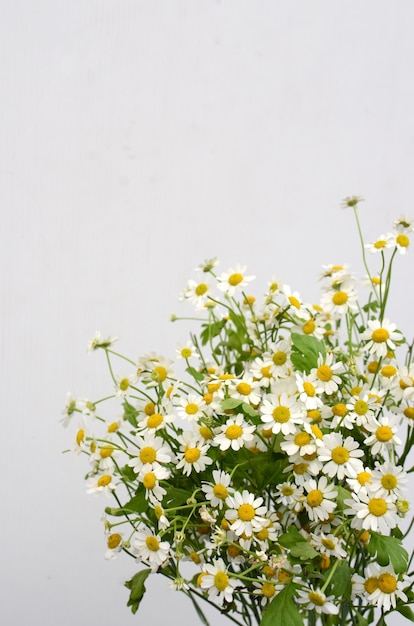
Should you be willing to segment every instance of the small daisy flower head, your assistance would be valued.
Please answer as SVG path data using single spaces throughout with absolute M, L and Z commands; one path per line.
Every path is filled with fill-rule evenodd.
M 124 398 L 128 398 L 130 394 L 134 392 L 133 387 L 137 384 L 138 378 L 135 372 L 126 373 L 115 375 L 115 382 L 116 396 Z
M 218 289 L 230 296 L 234 296 L 238 292 L 242 291 L 246 287 L 250 281 L 254 280 L 254 276 L 245 276 L 246 266 L 237 265 L 233 268 L 229 268 L 228 272 L 221 273 L 218 277 Z
M 343 546 L 343 541 L 339 538 L 332 534 L 326 534 L 322 532 L 319 534 L 311 533 L 311 545 L 322 554 L 324 554 L 329 557 L 334 557 L 340 559 L 344 559 L 347 557 L 347 553 Z
M 311 379 L 315 387 L 318 392 L 323 392 L 328 395 L 331 395 L 337 391 L 339 386 L 341 383 L 341 379 L 339 375 L 345 371 L 345 366 L 339 361 L 334 363 L 334 356 L 331 352 L 324 357 L 320 354 L 318 358 L 317 367 L 311 370 Z
M 106 497 L 110 497 L 116 488 L 116 486 L 113 481 L 113 477 L 109 474 L 104 474 L 97 477 L 93 480 L 87 485 L 87 493 L 93 494 L 98 495 L 96 494 L 105 493 Z
M 89 428 L 86 420 L 83 416 L 79 424 L 76 432 L 74 441 L 71 450 L 77 455 L 88 451 L 88 438 L 90 438 Z
M 180 298 L 182 300 L 187 300 L 193 304 L 197 311 L 204 309 L 206 302 L 210 299 L 212 295 L 212 291 L 211 286 L 208 281 L 197 282 L 193 280 L 189 280 L 185 289 Z
M 142 356 L 138 362 L 138 370 L 142 375 L 142 379 L 148 388 L 157 387 L 162 387 L 165 391 L 171 384 L 170 378 L 174 377 L 173 362 L 172 361 L 154 353 Z
M 373 491 L 368 489 L 364 492 L 361 490 L 358 495 L 352 493 L 352 500 L 347 498 L 344 502 L 349 508 L 344 510 L 344 514 L 352 516 L 351 527 L 361 530 L 371 530 L 382 534 L 388 536 L 393 528 L 395 528 L 398 522 L 398 517 L 397 510 L 393 497 L 388 496 L 384 497 L 380 497 Z
M 414 231 L 414 220 L 408 216 L 402 215 L 397 220 L 393 222 L 394 228 L 399 232 L 410 232 Z
M 107 535 L 106 540 L 107 546 L 107 550 L 105 554 L 105 560 L 112 560 L 116 558 L 116 557 L 121 551 L 123 547 L 123 539 L 122 534 L 115 532 L 116 533 L 111 533 Z
M 353 586 L 357 595 L 362 595 L 369 603 L 386 612 L 396 607 L 398 598 L 406 603 L 408 599 L 404 591 L 412 582 L 407 575 L 397 575 L 391 565 L 382 567 L 376 563 L 371 563 L 365 568 L 364 577 L 355 574 L 352 579 Z
M 241 585 L 241 582 L 231 576 L 227 569 L 223 559 L 218 559 L 212 564 L 205 564 L 203 570 L 204 574 L 201 579 L 201 589 L 208 591 L 208 599 L 221 607 L 225 602 L 230 603 L 233 599 L 233 594 L 236 588 Z
M 156 503 L 162 500 L 166 493 L 165 489 L 159 485 L 159 481 L 168 479 L 171 473 L 169 469 L 156 462 L 150 467 L 144 465 L 138 475 L 138 480 L 142 483 L 146 490 L 146 497 Z
M 185 397 L 180 399 L 180 406 L 177 410 L 177 414 L 180 418 L 190 422 L 196 421 L 203 417 L 206 406 L 204 399 L 200 396 L 196 394 L 189 394 Z
M 274 434 L 281 432 L 285 435 L 295 433 L 298 425 L 302 425 L 306 414 L 304 406 L 294 397 L 289 397 L 287 393 L 283 393 L 279 396 L 272 394 L 267 395 L 260 406 L 261 419 L 267 427 L 271 429 Z
M 135 447 L 129 446 L 126 452 L 132 457 L 128 463 L 129 466 L 133 468 L 138 475 L 144 466 L 148 468 L 148 472 L 156 463 L 162 464 L 171 462 L 173 458 L 172 452 L 168 445 L 166 445 L 162 439 L 151 433 L 147 433 L 142 437 L 137 435 L 133 441 Z
M 352 477 L 364 469 L 361 459 L 364 453 L 360 448 L 358 443 L 349 435 L 344 441 L 341 433 L 331 433 L 323 436 L 318 451 L 318 458 L 323 464 L 322 472 L 331 478 L 336 476 L 340 481 L 347 477 Z
M 229 387 L 229 393 L 232 398 L 241 399 L 244 401 L 253 405 L 257 405 L 260 401 L 261 397 L 260 388 L 260 382 L 253 380 L 252 376 L 246 375 L 230 382 Z
M 386 234 L 381 234 L 373 243 L 364 244 L 364 247 L 369 250 L 373 254 L 377 254 L 375 253 L 381 252 L 392 247 L 393 243 L 392 242 L 392 236 L 391 232 Z
M 299 398 L 304 405 L 307 410 L 314 410 L 322 407 L 323 403 L 321 399 L 318 394 L 317 389 L 314 383 L 311 376 L 303 374 L 296 372 L 296 381 L 299 394 Z
M 277 489 L 278 494 L 276 497 L 275 502 L 288 508 L 289 509 L 295 509 L 298 503 L 303 503 L 303 488 L 298 486 L 295 484 L 288 481 L 283 483 L 278 484 L 276 489 Z M 303 506 L 300 504 L 300 508 Z
M 371 488 L 373 483 L 372 476 L 372 471 L 368 468 L 364 468 L 363 470 L 358 472 L 355 477 L 347 477 L 347 483 L 355 494 L 359 494 L 360 492 L 367 493 L 367 488 Z
M 236 451 L 245 446 L 248 442 L 252 441 L 254 436 L 255 426 L 248 424 L 242 414 L 238 414 L 238 415 L 227 420 L 225 424 L 220 427 L 220 430 L 214 438 L 214 444 L 218 446 L 223 451 L 230 448 Z
M 408 251 L 411 242 L 410 237 L 406 232 L 397 231 L 393 236 L 393 243 L 396 248 L 400 254 L 405 255 Z
M 225 513 L 225 517 L 231 524 L 229 528 L 239 536 L 243 534 L 249 537 L 255 532 L 259 532 L 267 523 L 265 516 L 267 513 L 267 508 L 263 504 L 263 497 L 256 498 L 255 495 L 243 489 L 243 493 L 235 492 L 233 496 L 229 496 L 226 503 L 229 508 Z
M 154 535 L 151 529 L 144 526 L 141 526 L 134 536 L 133 546 L 133 550 L 137 557 L 137 561 L 141 561 L 147 564 L 151 567 L 152 572 L 154 572 L 161 566 L 165 565 L 169 558 L 170 543 L 162 541 L 159 535 Z
M 321 305 L 326 313 L 333 316 L 338 316 L 346 314 L 349 311 L 357 311 L 357 302 L 358 296 L 356 291 L 355 291 L 353 283 L 340 284 L 340 288 L 336 289 L 331 289 L 325 292 L 321 299 Z
M 388 318 L 384 318 L 382 322 L 379 320 L 372 320 L 368 321 L 368 327 L 360 335 L 361 340 L 366 341 L 365 349 L 378 358 L 386 357 L 389 350 L 393 351 L 396 347 L 396 342 L 399 343 L 403 341 L 403 337 L 400 331 L 396 330 L 396 324 L 390 322 Z
M 213 460 L 207 454 L 211 446 L 206 443 L 201 443 L 199 437 L 192 437 L 192 433 L 185 433 L 178 438 L 181 444 L 182 453 L 178 455 L 178 462 L 175 469 L 181 469 L 185 475 L 189 476 L 193 470 L 197 473 L 203 472 L 207 466 L 212 464 Z
M 280 443 L 281 448 L 289 457 L 293 457 L 296 455 L 303 457 L 306 455 L 315 455 L 317 448 L 317 440 L 322 438 L 322 434 L 318 426 L 312 425 L 305 423 L 303 427 L 292 434 L 285 435 L 285 440 Z
M 328 482 L 326 476 L 321 476 L 317 483 L 315 479 L 311 479 L 304 485 L 305 493 L 304 506 L 311 521 L 321 520 L 322 521 L 328 518 L 331 513 L 335 510 L 336 506 L 335 500 L 338 494 L 333 484 Z
M 201 271 L 205 273 L 208 273 L 212 271 L 219 263 L 219 261 L 217 257 L 214 257 L 210 258 L 204 259 L 206 260 L 194 269 Z
M 212 474 L 214 484 L 210 483 L 203 483 L 202 488 L 206 498 L 210 502 L 213 507 L 221 509 L 222 508 L 227 497 L 233 493 L 234 489 L 230 486 L 231 478 L 229 474 L 220 470 L 214 470 Z
M 380 417 L 379 419 L 372 419 L 365 425 L 365 429 L 372 434 L 365 439 L 365 444 L 371 447 L 371 451 L 373 455 L 380 455 L 384 456 L 388 450 L 392 448 L 396 445 L 401 445 L 401 440 L 397 435 L 397 416 L 386 416 L 388 415 Z
M 339 607 L 334 604 L 337 600 L 332 596 L 327 597 L 319 588 L 310 587 L 309 589 L 303 590 L 299 590 L 297 600 L 298 604 L 302 605 L 307 611 L 314 611 L 318 614 L 338 615 L 339 611 Z
M 185 345 L 179 345 L 176 350 L 177 355 L 177 359 L 182 359 L 186 360 L 193 359 L 199 360 L 199 355 L 196 348 L 191 341 L 187 341 Z
M 161 429 L 163 429 L 169 424 L 173 423 L 176 419 L 175 414 L 165 414 L 163 411 L 159 413 L 156 410 L 154 405 L 153 410 L 154 411 L 149 414 L 144 413 L 144 418 L 139 420 L 137 430 L 143 433 L 146 432 L 150 433 L 154 433 Z
M 276 586 L 274 582 L 270 581 L 264 577 L 253 583 L 255 587 L 253 593 L 260 601 L 262 607 L 272 600 L 276 592 Z
M 89 341 L 88 346 L 88 351 L 89 353 L 101 348 L 105 349 L 110 347 L 118 338 L 116 337 L 111 337 L 103 338 L 100 331 L 96 331 L 94 337 Z
M 282 340 L 269 346 L 269 351 L 262 355 L 266 363 L 269 362 L 271 374 L 276 378 L 282 378 L 287 377 L 292 366 L 290 358 L 292 348 L 291 343 L 286 340 Z
M 68 426 L 71 421 L 73 414 L 78 411 L 77 401 L 75 397 L 69 391 L 66 395 L 66 403 L 64 408 L 62 412 L 63 418 L 60 420 L 65 428 Z
M 353 195 L 354 196 L 349 196 L 344 198 L 341 203 L 341 207 L 344 208 L 356 208 L 360 202 L 363 202 L 364 200 L 361 196 Z
M 292 291 L 289 285 L 283 285 L 281 291 L 281 295 L 285 298 L 281 305 L 282 308 L 286 310 L 287 313 L 294 315 L 300 318 L 305 318 L 309 316 L 305 309 L 300 294 L 296 291 Z
M 355 423 L 359 426 L 364 426 L 370 419 L 374 418 L 378 409 L 377 400 L 375 396 L 366 392 L 364 389 L 359 394 L 351 397 L 346 405 L 348 412 L 345 419 L 346 422 L 350 423 L 350 428 Z
M 381 464 L 376 461 L 375 468 L 372 472 L 372 481 L 371 488 L 378 496 L 387 498 L 388 496 L 393 495 L 397 498 L 402 498 L 408 490 L 408 476 L 402 467 L 394 465 L 390 462 L 386 462 Z

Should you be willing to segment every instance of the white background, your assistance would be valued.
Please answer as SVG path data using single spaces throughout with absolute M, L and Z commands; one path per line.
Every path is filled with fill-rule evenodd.
M 352 213 L 338 207 L 344 195 L 362 194 L 361 218 L 368 242 L 387 230 L 402 213 L 414 217 L 413 194 L 414 150 L 414 4 L 409 0 L 298 0 L 291 2 L 263 0 L 2 0 L 0 26 L 0 186 L 1 210 L 0 245 L 2 419 L 0 621 L 9 626 L 32 625 L 193 624 L 198 620 L 185 597 L 168 590 L 164 579 L 151 578 L 140 612 L 134 617 L 126 607 L 127 593 L 122 584 L 139 566 L 126 557 L 107 563 L 101 518 L 104 503 L 85 494 L 83 459 L 61 454 L 74 435 L 58 423 L 67 391 L 94 399 L 111 388 L 101 354 L 86 355 L 86 346 L 96 330 L 120 336 L 119 347 L 135 358 L 151 350 L 173 357 L 177 343 L 186 339 L 186 324 L 170 324 L 169 313 L 181 314 L 178 297 L 196 266 L 207 257 L 219 256 L 223 272 L 239 261 L 258 277 L 256 289 L 260 295 L 272 274 L 299 291 L 305 300 L 319 300 L 318 277 L 322 264 L 348 262 L 362 274 L 358 243 Z M 413 326 L 413 252 L 398 259 L 390 315 L 410 337 Z M 215 615 L 214 626 L 228 622 Z M 407 623 L 393 616 L 391 624 Z

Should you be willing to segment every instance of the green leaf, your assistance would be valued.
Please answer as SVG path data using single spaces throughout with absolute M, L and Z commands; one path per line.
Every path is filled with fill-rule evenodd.
M 226 319 L 223 319 L 216 322 L 211 323 L 207 324 L 203 324 L 204 330 L 200 334 L 202 345 L 206 345 L 209 341 L 211 339 L 219 335 L 221 331 L 226 324 Z
M 325 357 L 326 353 L 324 344 L 313 336 L 296 333 L 292 333 L 291 335 L 293 346 L 291 357 L 292 362 L 297 370 L 309 373 L 311 369 L 317 367 L 318 358 L 320 354 Z
M 242 405 L 243 404 L 243 400 L 242 399 L 232 398 L 227 398 L 223 400 L 222 399 L 221 405 L 224 411 L 225 410 L 230 410 Z
M 356 621 L 356 626 L 368 626 L 369 624 L 368 620 L 359 613 L 357 612 L 355 613 L 354 614 L 354 618 Z
M 133 513 L 141 513 L 148 510 L 148 503 L 145 497 L 145 489 L 143 489 L 128 502 L 119 508 L 106 507 L 105 512 L 110 515 L 117 516 L 122 516 L 127 515 Z
M 306 539 L 301 535 L 295 526 L 290 526 L 288 532 L 283 534 L 279 537 L 278 541 L 284 548 L 291 549 L 296 546 L 299 542 L 306 543 Z
M 196 381 L 200 381 L 204 380 L 204 374 L 200 372 L 193 367 L 191 366 L 189 366 L 186 368 L 186 372 L 193 377 Z
M 383 536 L 376 532 L 371 531 L 371 536 L 367 547 L 369 552 L 378 562 L 382 566 L 387 566 L 391 560 L 395 573 L 401 573 L 406 572 L 408 564 L 408 553 L 403 547 L 399 538 L 390 536 Z
M 257 412 L 250 404 L 244 402 L 242 403 L 242 407 L 243 413 L 244 413 L 250 417 L 258 417 L 259 415 Z
M 406 605 L 398 606 L 397 604 L 396 610 L 402 615 L 408 619 L 409 621 L 414 622 L 414 613 L 412 609 L 408 606 Z
M 338 566 L 335 571 L 332 578 L 333 592 L 336 597 L 345 599 L 349 599 L 351 594 L 351 588 L 352 586 L 351 581 L 352 571 L 350 567 L 346 561 L 342 561 Z
M 283 626 L 304 626 L 304 622 L 297 607 L 293 602 L 293 598 L 295 591 L 295 586 L 290 584 L 275 596 L 269 605 L 265 608 L 260 622 L 260 626 L 275 626 L 278 624 L 283 624 Z
M 131 609 L 131 610 L 134 615 L 137 611 L 140 603 L 146 590 L 145 586 L 145 582 L 148 576 L 152 572 L 149 568 L 136 573 L 131 580 L 125 582 L 124 584 L 131 592 L 127 604 Z
M 135 427 L 137 426 L 137 417 L 138 413 L 137 409 L 130 404 L 126 399 L 123 404 L 124 411 L 123 418 L 124 419 L 128 421 Z
M 318 552 L 307 542 L 300 542 L 294 546 L 290 550 L 290 552 L 293 557 L 299 558 L 302 560 L 307 560 L 312 559 L 318 556 Z

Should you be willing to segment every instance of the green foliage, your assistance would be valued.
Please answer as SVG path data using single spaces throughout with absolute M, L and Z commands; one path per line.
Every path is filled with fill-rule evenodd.
M 291 357 L 292 363 L 298 371 L 309 373 L 313 368 L 317 367 L 318 359 L 319 355 L 326 356 L 326 350 L 324 344 L 313 336 L 296 333 L 292 332 L 291 336 L 293 345 Z
M 337 598 L 349 598 L 351 593 L 351 585 L 352 587 L 351 579 L 353 572 L 346 560 L 341 561 L 335 571 L 332 578 L 332 590 L 334 594 Z
M 133 576 L 131 580 L 125 582 L 125 586 L 130 590 L 129 600 L 128 598 L 127 606 L 131 607 L 132 614 L 136 614 L 144 594 L 146 590 L 145 586 L 145 582 L 148 576 L 151 572 L 150 568 L 149 569 L 142 570 Z
M 136 427 L 137 425 L 137 418 L 138 412 L 135 407 L 133 407 L 126 399 L 123 403 L 124 412 L 123 417 L 123 419 L 128 421 L 132 426 Z
M 408 564 L 408 553 L 403 547 L 399 538 L 390 536 L 383 536 L 376 532 L 371 532 L 371 537 L 367 547 L 370 554 L 375 558 L 381 566 L 386 566 L 391 562 L 395 572 L 398 573 L 402 573 L 406 572 Z
M 203 346 L 207 345 L 211 339 L 219 335 L 226 324 L 226 318 L 218 321 L 205 324 L 201 325 L 204 329 L 200 334 L 201 342 Z
M 266 608 L 263 613 L 260 626 L 276 626 L 280 624 L 284 626 L 304 626 L 304 622 L 293 599 L 295 592 L 295 586 L 290 584 L 277 594 Z

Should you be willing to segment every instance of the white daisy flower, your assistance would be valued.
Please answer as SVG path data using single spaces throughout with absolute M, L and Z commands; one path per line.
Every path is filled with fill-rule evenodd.
M 327 314 L 335 316 L 340 316 L 345 314 L 350 310 L 355 312 L 358 308 L 357 304 L 358 300 L 358 295 L 354 288 L 353 282 L 351 283 L 344 283 L 340 285 L 340 288 L 336 289 L 330 289 L 324 293 L 321 299 L 321 305 Z
M 352 493 L 352 500 L 347 498 L 344 502 L 349 508 L 344 510 L 344 514 L 352 516 L 351 527 L 360 530 L 369 530 L 378 531 L 384 535 L 389 535 L 391 530 L 396 526 L 398 522 L 397 507 L 390 496 L 384 497 L 377 497 L 377 494 L 368 489 L 365 492 L 361 490 L 358 495 Z
M 206 407 L 206 403 L 201 396 L 194 394 L 188 394 L 185 398 L 181 398 L 179 403 L 181 408 L 177 408 L 177 415 L 182 419 L 184 419 L 190 422 L 196 421 L 204 416 L 204 411 Z
M 185 473 L 188 477 L 194 469 L 197 474 L 205 470 L 207 466 L 213 463 L 213 460 L 206 454 L 211 447 L 206 443 L 201 443 L 199 438 L 196 437 L 190 438 L 184 433 L 177 439 L 181 444 L 181 455 L 178 455 L 178 462 L 176 466 L 177 470 L 182 468 L 184 475 Z M 193 433 L 189 433 L 190 437 Z
M 237 265 L 233 268 L 230 268 L 228 272 L 224 272 L 218 276 L 218 289 L 230 296 L 234 296 L 236 292 L 243 290 L 250 281 L 254 280 L 255 276 L 245 276 L 246 266 Z
M 212 507 L 221 509 L 227 497 L 233 493 L 234 489 L 230 487 L 231 478 L 229 474 L 220 470 L 214 470 L 212 474 L 214 484 L 208 483 L 202 483 L 202 489 L 205 494 L 206 499 L 211 502 Z
M 364 244 L 365 249 L 366 248 L 373 254 L 383 251 L 388 248 L 392 247 L 392 233 L 385 233 L 387 234 L 382 234 L 372 243 Z
M 164 480 L 168 479 L 171 473 L 170 470 L 162 466 L 155 461 L 150 468 L 147 466 L 143 466 L 140 471 L 137 478 L 144 486 L 146 490 L 146 497 L 153 502 L 161 501 L 166 493 L 167 493 L 165 489 L 159 485 L 159 480 Z
M 365 429 L 372 434 L 365 439 L 365 444 L 371 447 L 371 451 L 373 455 L 384 455 L 388 450 L 396 445 L 401 445 L 401 441 L 397 435 L 397 416 L 381 416 L 378 420 L 373 418 L 365 425 Z
M 63 417 L 60 421 L 66 429 L 67 425 L 68 426 L 71 421 L 73 414 L 79 410 L 77 406 L 77 399 L 73 396 L 71 392 L 66 393 L 66 402 L 65 407 L 62 412 Z
M 328 556 L 329 557 L 333 557 L 341 559 L 345 559 L 347 557 L 347 553 L 343 546 L 343 540 L 330 533 L 331 534 L 326 534 L 322 532 L 319 534 L 311 533 L 311 539 L 310 544 L 319 552 Z
M 391 564 L 385 567 L 381 567 L 378 563 L 370 563 L 365 569 L 363 577 L 355 573 L 352 578 L 352 585 L 354 594 L 365 598 L 371 604 L 387 612 L 396 607 L 397 600 L 399 599 L 406 603 L 408 599 L 404 591 L 412 582 L 407 575 L 396 575 Z
M 363 465 L 360 459 L 364 454 L 360 448 L 358 442 L 349 436 L 343 441 L 343 437 L 341 433 L 334 432 L 323 436 L 322 440 L 319 440 L 318 457 L 320 461 L 324 464 L 322 469 L 323 473 L 328 475 L 332 479 L 335 475 L 340 481 L 345 477 L 352 477 L 363 470 Z
M 402 334 L 396 328 L 396 324 L 390 322 L 388 318 L 384 318 L 382 322 L 379 320 L 372 320 L 368 321 L 368 327 L 360 335 L 360 340 L 369 342 L 363 347 L 367 350 L 378 357 L 378 358 L 386 356 L 388 351 L 396 348 L 396 342 L 401 342 L 403 338 Z
M 355 423 L 359 426 L 364 426 L 369 418 L 374 417 L 376 413 L 380 408 L 377 403 L 377 398 L 372 394 L 364 390 L 363 390 L 356 396 L 352 396 L 349 400 L 346 405 L 348 412 L 345 417 L 344 424 L 351 424 L 347 428 L 351 427 Z
M 259 404 L 261 398 L 260 387 L 260 381 L 254 381 L 252 376 L 247 375 L 232 381 L 229 385 L 229 393 L 232 398 L 241 399 L 246 402 L 255 405 Z
M 310 379 L 312 383 L 314 383 L 318 392 L 323 392 L 328 395 L 331 395 L 337 391 L 338 387 L 341 383 L 341 378 L 337 375 L 345 372 L 345 366 L 339 361 L 334 363 L 334 357 L 333 353 L 328 353 L 325 358 L 320 354 L 318 358 L 317 367 L 312 369 Z
M 207 590 L 208 594 L 208 598 L 216 604 L 222 606 L 224 602 L 230 603 L 232 601 L 234 590 L 242 583 L 236 579 L 231 577 L 231 575 L 228 571 L 224 562 L 222 559 L 214 560 L 214 564 L 205 564 L 203 568 L 202 576 L 200 584 L 202 589 Z
M 180 300 L 188 300 L 195 306 L 196 310 L 202 310 L 205 304 L 212 295 L 212 290 L 211 286 L 208 281 L 198 282 L 193 280 L 189 280 L 185 289 L 180 297 Z
M 96 494 L 105 493 L 106 497 L 110 497 L 117 486 L 113 482 L 113 477 L 109 474 L 103 474 L 88 483 L 87 488 L 87 494 Z
M 144 437 L 136 436 L 132 439 L 135 447 L 127 447 L 127 453 L 132 457 L 128 463 L 129 466 L 133 468 L 136 474 L 139 474 L 143 467 L 148 467 L 149 472 L 155 463 L 170 463 L 173 459 L 173 453 L 160 437 L 150 433 L 145 433 Z
M 392 242 L 394 246 L 396 246 L 400 254 L 405 255 L 408 251 L 410 244 L 410 238 L 407 233 L 397 231 L 397 232 L 393 234 Z
M 239 536 L 243 534 L 249 537 L 255 532 L 259 532 L 267 523 L 265 516 L 267 513 L 267 507 L 263 505 L 263 497 L 256 498 L 255 495 L 245 490 L 241 493 L 237 492 L 227 498 L 226 503 L 229 508 L 224 515 L 231 522 L 230 529 Z
M 327 597 L 319 588 L 310 587 L 308 590 L 299 590 L 297 600 L 298 604 L 303 605 L 306 610 L 310 611 L 314 610 L 318 615 L 322 614 L 337 615 L 339 612 L 339 607 L 334 604 L 338 601 L 332 596 Z
M 295 433 L 297 429 L 297 425 L 303 424 L 306 413 L 303 405 L 299 403 L 295 397 L 289 397 L 287 393 L 282 393 L 278 398 L 275 394 L 270 394 L 265 397 L 259 408 L 261 415 L 261 420 L 271 428 L 274 434 L 281 432 L 285 435 Z
M 105 554 L 105 559 L 110 560 L 115 559 L 118 553 L 122 551 L 123 543 L 122 535 L 119 533 L 112 533 L 107 535 L 107 550 Z
M 390 462 L 386 462 L 383 464 L 376 462 L 375 468 L 372 472 L 372 479 L 371 490 L 381 497 L 387 498 L 388 496 L 393 495 L 397 498 L 402 498 L 408 490 L 408 476 L 402 467 L 394 465 Z
M 134 391 L 133 387 L 137 384 L 138 378 L 135 372 L 126 373 L 115 375 L 115 382 L 116 396 L 126 398 Z
M 245 444 L 253 440 L 255 428 L 255 425 L 249 425 L 245 420 L 242 414 L 238 414 L 238 415 L 227 420 L 225 424 L 220 427 L 220 431 L 214 436 L 214 444 L 219 446 L 220 450 L 224 451 L 230 448 L 236 451 L 245 446 Z
M 269 362 L 271 374 L 276 378 L 283 378 L 288 376 L 292 364 L 290 359 L 291 349 L 291 343 L 284 339 L 269 346 L 269 351 L 263 354 L 262 357 L 266 364 Z
M 296 372 L 295 376 L 300 399 L 304 405 L 307 410 L 314 410 L 320 408 L 323 404 L 322 400 L 318 397 L 318 393 L 316 388 L 312 381 L 312 377 L 307 375 Z
M 320 521 L 326 520 L 336 507 L 336 502 L 334 502 L 338 494 L 333 483 L 328 484 L 327 476 L 321 476 L 317 483 L 315 479 L 311 479 L 305 483 L 304 488 L 306 492 L 306 496 L 303 503 L 306 510 L 311 521 L 322 520 Z
M 137 555 L 137 561 L 142 561 L 148 564 L 154 573 L 159 567 L 164 565 L 168 561 L 169 557 L 170 543 L 161 541 L 160 535 L 154 535 L 151 529 L 144 526 L 141 526 L 134 536 L 134 540 L 132 546 L 133 550 Z

